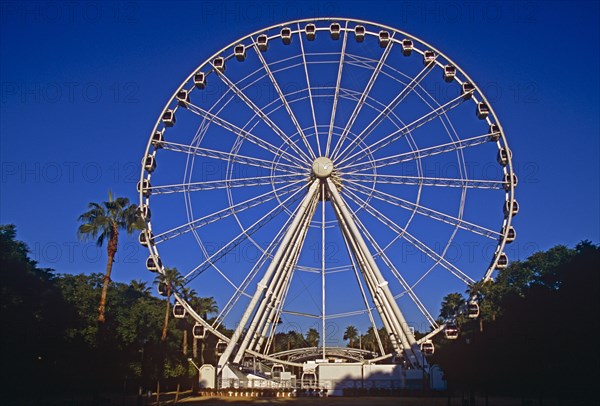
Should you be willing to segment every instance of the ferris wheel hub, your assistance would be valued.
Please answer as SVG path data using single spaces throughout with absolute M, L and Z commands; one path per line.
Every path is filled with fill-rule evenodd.
M 324 157 L 319 157 L 313 162 L 312 169 L 315 176 L 321 179 L 327 178 L 332 175 L 333 169 L 333 163 L 330 158 Z

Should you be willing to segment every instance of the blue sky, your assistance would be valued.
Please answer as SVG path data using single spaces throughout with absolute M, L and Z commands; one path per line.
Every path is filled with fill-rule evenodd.
M 572 246 L 583 239 L 600 241 L 599 198 L 600 109 L 599 102 L 599 2 L 507 2 L 279 1 L 257 2 L 107 2 L 7 2 L 2 2 L 0 19 L 1 135 L 0 223 L 17 224 L 18 238 L 27 242 L 40 264 L 64 272 L 104 272 L 105 250 L 76 240 L 77 218 L 89 202 L 105 200 L 109 189 L 137 203 L 135 187 L 148 137 L 165 103 L 189 73 L 220 48 L 260 28 L 298 18 L 340 16 L 373 21 L 405 31 L 435 46 L 459 64 L 478 84 L 492 104 L 502 124 L 514 156 L 519 185 L 515 193 L 522 209 L 515 221 L 519 239 L 511 246 L 511 258 L 522 258 L 560 243 Z M 136 238 L 123 239 L 113 276 L 115 280 L 152 279 L 144 267 L 147 251 L 137 245 Z

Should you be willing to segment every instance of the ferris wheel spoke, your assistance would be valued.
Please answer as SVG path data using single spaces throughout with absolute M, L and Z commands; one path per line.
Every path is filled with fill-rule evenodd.
M 265 347 L 266 352 L 270 347 L 272 338 L 271 334 L 275 331 L 277 324 L 279 309 L 285 300 L 290 283 L 306 236 L 306 231 L 314 214 L 316 204 L 316 200 L 313 196 L 306 216 L 304 215 L 301 228 L 294 233 L 292 239 L 287 247 L 281 245 L 280 250 L 285 249 L 282 259 L 275 272 L 264 297 L 263 302 L 255 314 L 254 319 L 255 330 L 256 334 L 250 339 L 248 348 L 252 348 L 256 346 L 255 350 L 260 351 L 266 337 L 268 337 Z M 248 331 L 250 334 L 251 330 L 249 327 Z
M 239 98 L 243 100 L 246 105 L 276 134 L 285 142 L 287 143 L 289 147 L 302 157 L 308 162 L 313 160 L 289 138 L 270 118 L 264 111 L 260 108 L 241 90 L 223 73 L 218 74 L 218 76 Z M 309 149 L 309 153 L 315 158 L 311 148 Z
M 409 201 L 378 190 L 373 188 L 368 188 L 356 182 L 349 181 L 346 186 L 353 191 L 373 197 L 397 207 L 400 207 L 408 211 L 417 213 L 427 217 L 474 233 L 495 240 L 501 237 L 501 233 L 497 232 L 476 224 L 464 220 L 464 219 L 455 217 Z
M 365 101 L 382 69 L 389 54 L 393 46 L 394 42 L 390 41 L 384 50 L 380 58 L 376 67 L 364 89 L 345 127 L 332 152 L 332 157 L 333 159 L 337 158 L 339 150 L 342 148 L 345 140 L 360 112 L 365 102 Z
M 280 277 L 283 270 L 281 267 L 289 257 L 293 248 L 290 243 L 297 240 L 302 235 L 306 235 L 307 229 L 303 223 L 306 217 L 312 218 L 314 212 L 310 212 L 309 208 L 314 208 L 313 204 L 317 195 L 318 182 L 315 180 L 310 184 L 308 193 L 304 197 L 300 204 L 300 208 L 286 232 L 283 240 L 259 283 L 251 300 L 234 331 L 230 342 L 219 360 L 219 365 L 223 365 L 230 357 L 243 333 L 244 336 L 236 351 L 234 362 L 238 363 L 248 347 L 252 336 L 254 336 L 259 319 L 262 315 L 267 302 L 266 298 L 267 290 L 273 283 L 274 278 Z M 247 325 L 250 320 L 250 325 Z
M 318 156 L 322 156 L 316 117 L 311 86 L 310 79 L 308 71 L 308 66 L 306 58 L 302 36 L 300 26 L 298 23 L 298 34 L 303 64 L 307 86 L 309 102 L 310 102 L 312 116 L 313 120 L 316 141 L 317 143 Z M 316 157 L 313 152 L 313 158 L 316 159 Z
M 330 122 L 327 139 L 326 149 L 325 156 L 329 156 L 331 145 L 333 130 L 334 127 L 341 84 L 342 73 L 343 69 L 346 52 L 346 48 L 348 33 L 347 29 L 345 29 L 340 54 L 340 59 L 339 63 L 335 90 L 333 103 Z M 346 22 L 345 28 L 347 28 L 348 23 Z
M 402 90 L 389 104 L 386 104 L 382 111 L 360 132 L 356 138 L 356 140 L 339 153 L 339 157 L 343 157 L 344 155 L 349 149 L 354 150 L 359 143 L 364 141 L 383 121 L 421 82 L 433 69 L 432 68 L 435 63 L 434 61 L 429 61 L 424 67 Z
M 326 252 L 325 237 L 326 236 L 325 231 L 326 218 L 325 205 L 325 199 L 326 193 L 325 184 L 324 181 L 321 185 L 321 247 L 321 271 L 322 293 L 322 337 L 323 359 L 326 359 L 326 308 L 325 304 L 326 294 L 326 281 L 325 277 L 326 273 L 326 267 L 325 256 Z
M 255 277 L 268 259 L 272 257 L 275 250 L 283 238 L 284 232 L 288 227 L 300 206 L 298 206 L 284 224 L 279 230 L 276 235 L 254 264 L 251 270 L 241 283 L 232 296 L 215 319 L 215 328 L 221 325 L 230 312 L 235 306 L 243 294 L 245 295 L 246 290 L 251 282 Z
M 434 177 L 394 175 L 366 174 L 360 173 L 344 175 L 344 180 L 366 183 L 378 183 L 400 185 L 409 185 L 428 186 L 461 188 L 484 189 L 495 189 L 502 190 L 508 187 L 508 182 L 502 181 L 471 179 L 440 178 Z
M 464 96 L 460 95 L 454 99 L 442 105 L 407 125 L 389 134 L 372 144 L 342 159 L 337 165 L 342 165 L 349 161 L 348 165 L 349 165 L 374 152 L 384 147 L 405 136 L 418 128 L 448 112 L 460 105 L 466 100 Z M 354 149 L 348 152 L 351 153 Z
M 391 292 L 388 282 L 383 276 L 367 247 L 346 203 L 331 180 L 327 179 L 331 196 L 331 202 L 337 216 L 342 230 L 342 234 L 347 241 L 357 261 L 374 301 L 396 353 L 399 354 L 403 352 L 408 358 L 408 362 L 412 365 L 420 365 L 420 360 L 416 359 L 412 346 L 415 341 L 414 335 L 408 329 L 405 318 Z
M 358 217 L 354 215 L 354 219 L 359 229 L 365 236 L 375 251 L 374 257 L 375 256 L 379 255 L 384 263 L 390 270 L 392 274 L 400 284 L 405 291 L 395 296 L 396 299 L 400 297 L 406 292 L 418 309 L 428 321 L 432 327 L 437 328 L 437 323 L 430 313 L 413 291 L 413 287 L 410 286 L 394 265 L 385 252 L 385 247 L 383 250 L 376 240 Z
M 486 134 L 466 139 L 426 148 L 418 149 L 408 152 L 375 159 L 368 162 L 364 162 L 345 165 L 337 168 L 339 171 L 351 174 L 367 170 L 378 169 L 383 167 L 424 158 L 477 146 L 489 142 L 493 133 Z M 349 170 L 349 172 L 344 171 Z
M 299 192 L 305 188 L 300 188 L 264 215 L 262 217 L 240 233 L 228 243 L 184 276 L 184 280 L 189 281 L 193 280 L 207 269 L 212 266 L 213 263 L 217 261 L 253 234 L 282 212 L 284 211 L 286 203 L 295 201 L 301 196 L 298 196 Z
M 278 170 L 290 173 L 297 173 L 301 168 L 300 166 L 283 163 L 276 163 L 266 160 L 212 149 L 164 141 L 163 144 L 163 149 L 176 152 L 181 152 L 192 155 L 205 157 L 228 162 L 268 169 L 273 169 L 276 165 Z
M 381 339 L 378 333 L 378 329 L 373 314 L 373 308 L 370 304 L 367 298 L 362 279 L 360 278 L 359 271 L 351 251 L 350 247 L 346 238 L 342 238 L 348 255 L 350 259 L 356 280 L 360 290 L 362 299 L 368 314 L 369 320 L 374 332 L 376 332 L 376 338 L 380 352 L 383 355 L 385 352 Z
M 309 143 L 307 138 L 302 129 L 293 111 L 281 89 L 270 68 L 262 54 L 259 50 L 257 44 L 253 41 L 254 45 L 253 48 L 258 56 L 261 63 L 271 82 L 273 87 L 276 91 L 286 110 L 296 129 L 307 149 L 311 154 L 314 158 L 314 153 Z M 315 136 L 317 136 L 316 129 L 315 125 Z M 310 93 L 310 86 L 309 91 Z
M 270 152 L 277 157 L 284 157 L 290 162 L 301 167 L 305 167 L 305 162 L 293 155 L 281 149 L 241 128 L 218 116 L 190 103 L 187 104 L 188 110 L 211 122 L 248 141 Z
M 475 282 L 472 278 L 463 272 L 444 258 L 438 254 L 432 249 L 422 242 L 413 236 L 406 230 L 391 220 L 386 216 L 367 202 L 359 197 L 351 191 L 348 191 L 348 197 L 356 204 L 365 208 L 366 211 L 379 221 L 385 225 L 391 230 L 397 233 L 402 233 L 405 240 L 409 242 L 419 250 L 444 268 L 461 281 L 467 285 L 470 285 Z
M 225 189 L 256 186 L 271 185 L 290 182 L 306 180 L 308 176 L 305 174 L 278 174 L 280 175 L 270 177 L 262 176 L 243 178 L 239 178 L 211 181 L 166 185 L 151 186 L 147 189 L 153 194 L 158 195 L 187 192 L 187 193 L 200 191 Z
M 254 331 L 258 333 L 251 338 L 248 348 L 255 348 L 258 352 L 264 343 L 265 337 L 268 337 L 265 347 L 266 352 L 270 347 L 282 307 L 286 300 L 290 285 L 306 236 L 307 231 L 317 206 L 318 201 L 317 196 L 313 197 L 306 215 L 304 217 L 301 228 L 295 234 L 289 246 L 285 247 L 287 250 L 272 280 L 269 284 L 271 293 L 270 298 L 268 298 L 269 293 L 268 289 L 263 301 L 267 305 L 263 307 L 263 313 L 262 317 L 258 317 L 258 322 Z M 254 317 L 256 320 L 260 313 L 260 306 Z M 250 327 L 247 334 L 252 332 Z
M 267 202 L 277 198 L 278 195 L 285 195 L 291 193 L 297 193 L 302 187 L 291 189 L 292 186 L 298 186 L 304 182 L 298 181 L 291 184 L 287 184 L 278 188 L 223 209 L 214 212 L 197 219 L 171 229 L 162 233 L 156 235 L 153 239 L 155 244 L 159 244 L 168 240 L 186 233 L 200 228 L 230 216 Z

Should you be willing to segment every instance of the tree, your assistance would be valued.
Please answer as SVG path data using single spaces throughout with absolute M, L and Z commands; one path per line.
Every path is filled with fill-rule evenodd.
M 199 297 L 197 304 L 198 312 L 202 318 L 207 319 L 209 314 L 214 314 L 218 312 L 218 307 L 214 297 Z
M 130 204 L 128 199 L 123 197 L 114 198 L 112 192 L 109 191 L 109 200 L 100 204 L 92 202 L 88 205 L 90 210 L 79 216 L 79 221 L 83 223 L 79 226 L 77 234 L 81 240 L 96 239 L 97 246 L 101 247 L 106 239 L 107 243 L 107 251 L 108 257 L 98 309 L 98 322 L 105 323 L 105 312 L 108 289 L 111 281 L 111 276 L 114 259 L 118 248 L 119 232 L 124 229 L 130 235 L 135 229 L 142 229 L 144 225 L 142 219 L 138 217 L 136 212 L 137 206 L 134 204 Z
M 179 326 L 183 332 L 182 343 L 182 354 L 187 356 L 188 350 L 188 331 L 192 326 L 187 318 L 183 318 L 179 320 Z M 187 303 L 191 303 L 198 299 L 197 294 L 195 290 L 186 286 L 182 286 L 179 293 Z
M 467 295 L 472 299 L 475 299 L 479 308 L 479 313 L 478 317 L 479 323 L 479 331 L 483 333 L 483 326 L 484 320 L 486 321 L 495 320 L 499 312 L 499 305 L 496 300 L 497 296 L 495 293 L 496 287 L 494 283 L 490 280 L 482 280 L 472 284 L 466 291 Z
M 307 331 L 306 336 L 306 340 L 308 344 L 312 347 L 314 347 L 318 346 L 320 336 L 319 332 L 315 329 L 311 328 Z
M 361 336 L 362 344 L 364 348 L 369 350 L 375 352 L 379 351 L 379 342 L 377 338 L 378 333 L 372 326 L 368 328 L 367 333 Z M 385 333 L 384 336 L 388 336 Z
M 496 280 L 472 285 L 469 290 L 470 295 L 478 294 L 480 302 L 480 317 L 489 320 L 485 331 L 477 330 L 475 321 L 466 321 L 460 339 L 442 342 L 434 356 L 434 362 L 440 364 L 450 385 L 456 388 L 506 395 L 532 396 L 576 401 L 585 404 L 596 398 L 595 375 L 588 371 L 600 362 L 598 347 L 592 344 L 593 338 L 599 336 L 599 324 L 592 322 L 600 311 L 600 302 L 595 300 L 600 287 L 600 247 L 585 240 L 572 249 L 559 245 L 542 252 L 536 252 L 525 260 L 514 262 L 498 273 Z M 441 307 L 452 309 L 451 301 L 444 298 L 445 304 Z M 584 339 L 580 333 L 585 328 Z
M 174 290 L 180 288 L 182 281 L 182 276 L 176 268 L 171 268 L 165 267 L 163 273 L 160 273 L 155 279 L 155 283 L 159 285 L 159 290 L 161 290 L 166 297 L 166 308 L 162 333 L 161 337 L 161 341 L 166 341 L 170 311 L 170 300 Z
M 441 306 L 440 313 L 439 317 L 445 320 L 449 320 L 455 318 L 461 305 L 463 305 L 465 301 L 464 297 L 459 293 L 450 293 L 444 297 Z
M 218 312 L 218 307 L 216 302 L 213 297 L 196 297 L 191 300 L 190 304 L 198 313 L 202 318 L 206 320 L 209 314 L 214 314 Z M 204 364 L 204 358 L 205 340 L 201 340 L 200 358 L 201 364 Z M 198 339 L 193 338 L 193 345 L 192 349 L 193 357 L 197 359 L 198 358 L 197 349 L 197 345 Z
M 142 297 L 150 294 L 150 289 L 147 285 L 147 282 L 139 280 L 132 280 L 129 286 L 131 290 L 137 294 Z
M 355 326 L 351 325 L 348 325 L 346 329 L 343 338 L 345 340 L 349 340 L 349 342 L 348 347 L 353 348 L 354 346 L 354 341 L 358 336 L 358 331 Z
M 11 395 L 20 396 L 28 392 L 36 393 L 46 387 L 52 386 L 46 380 L 47 376 L 56 376 L 64 372 L 56 368 L 69 349 L 63 339 L 65 331 L 75 315 L 68 307 L 56 282 L 57 277 L 52 270 L 37 268 L 36 261 L 29 258 L 29 251 L 25 243 L 16 240 L 16 227 L 12 225 L 0 225 L 0 302 L 0 323 L 2 330 L 0 337 L 0 356 L 4 366 L 14 366 L 3 368 L 0 377 L 3 387 L 11 389 L 3 392 L 9 397 L 3 399 L 3 403 L 12 404 Z M 13 404 L 29 403 L 21 398 Z M 36 381 L 35 387 L 31 386 L 31 381 Z

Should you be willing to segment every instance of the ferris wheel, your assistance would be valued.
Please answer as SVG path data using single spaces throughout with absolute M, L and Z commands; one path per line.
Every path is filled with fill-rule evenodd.
M 516 238 L 511 222 L 519 207 L 513 195 L 517 182 L 506 137 L 490 103 L 474 82 L 454 61 L 432 46 L 406 32 L 371 22 L 336 17 L 293 21 L 254 32 L 219 50 L 194 70 L 173 93 L 154 126 L 144 154 L 138 192 L 146 228 L 140 235 L 140 242 L 149 248 L 148 269 L 162 274 L 164 267 L 176 267 L 184 277 L 184 286 L 216 299 L 220 311 L 211 322 L 204 320 L 179 291 L 176 295 L 175 316 L 195 318 L 194 335 L 214 334 L 219 340 L 219 365 L 241 363 L 248 354 L 272 362 L 298 364 L 272 351 L 275 332 L 318 330 L 320 343 L 307 343 L 317 358 L 326 358 L 345 345 L 340 338 L 345 326 L 354 325 L 362 335 L 371 330 L 373 361 L 402 357 L 410 367 L 426 368 L 423 352 L 430 352 L 430 339 L 440 332 L 453 339 L 458 334 L 451 320 L 437 320 L 441 299 L 450 292 L 464 292 L 477 281 L 492 279 L 493 273 L 509 264 L 504 248 Z M 475 318 L 479 310 L 474 297 L 462 310 Z M 234 330 L 231 336 L 221 333 L 223 325 Z M 428 333 L 417 341 L 414 330 Z

